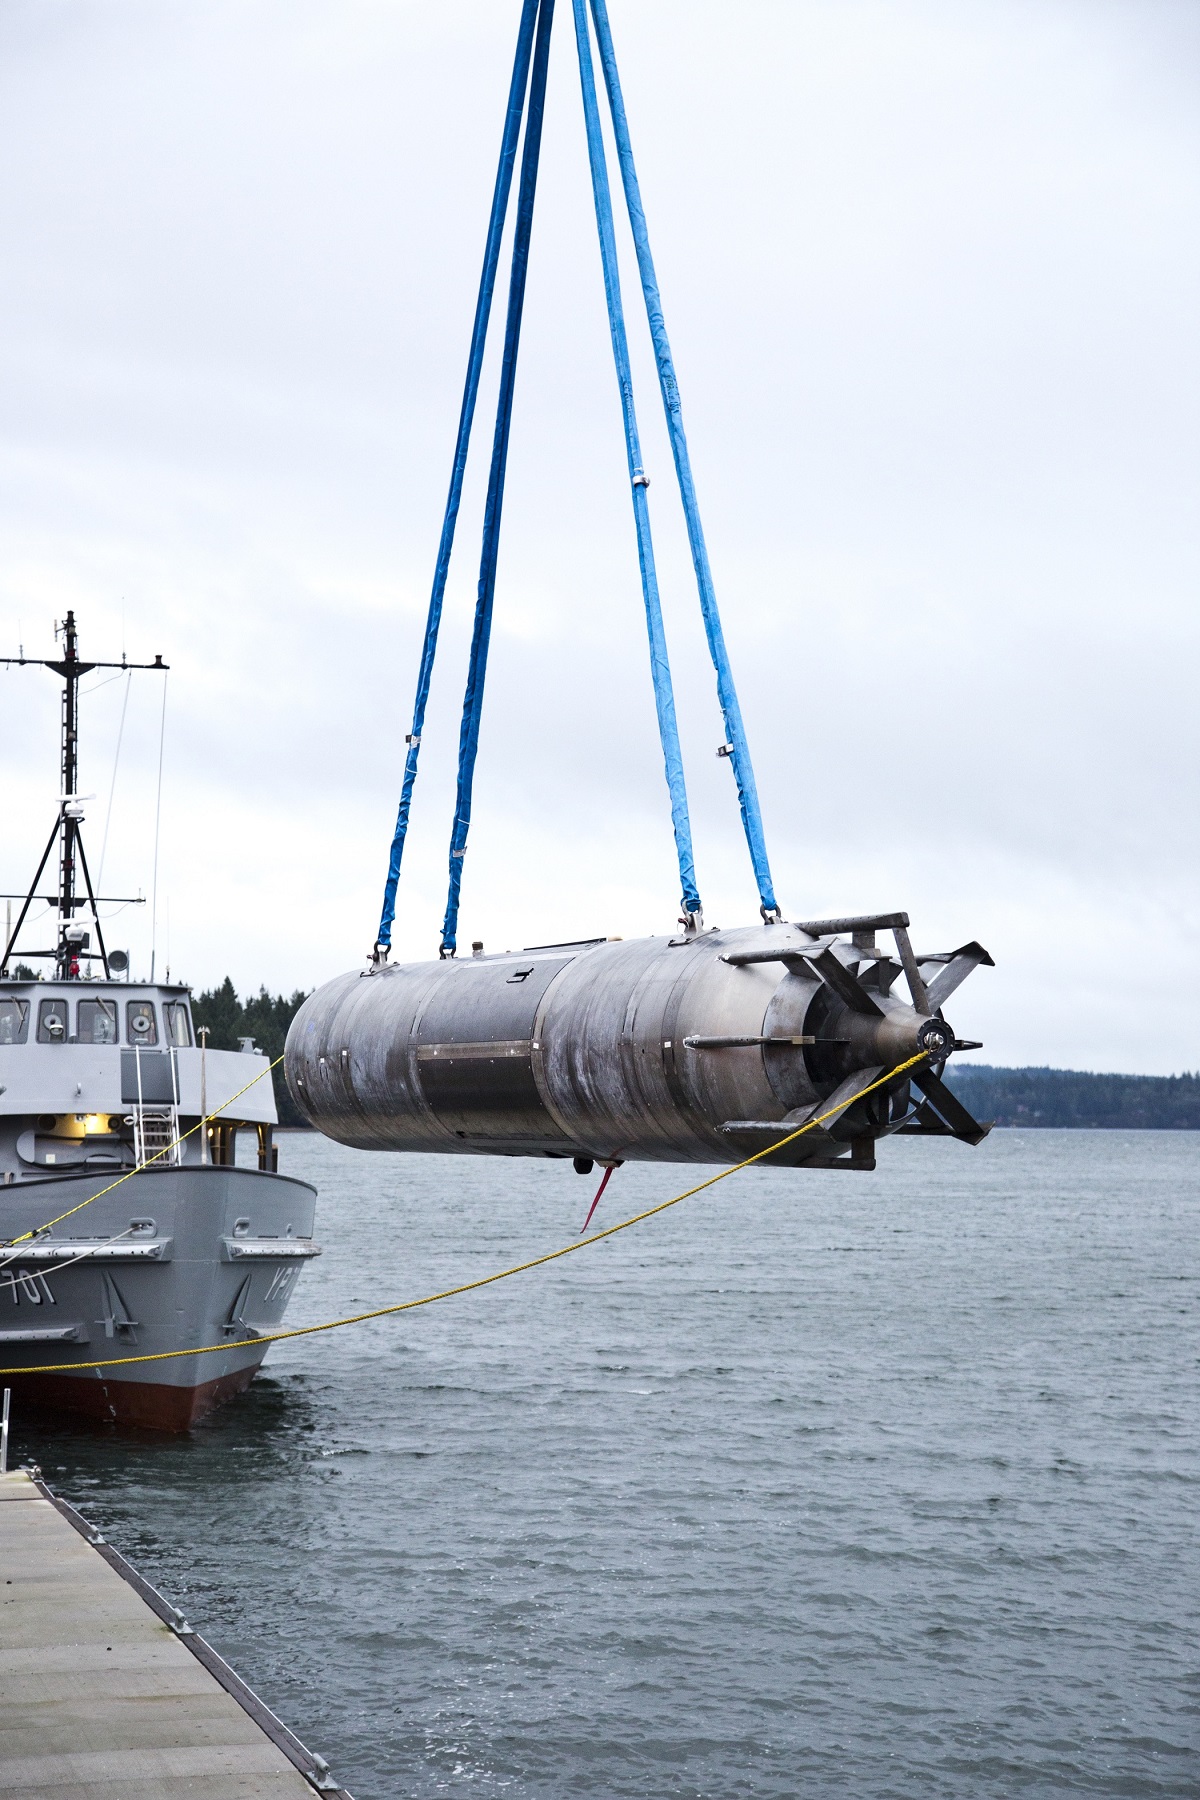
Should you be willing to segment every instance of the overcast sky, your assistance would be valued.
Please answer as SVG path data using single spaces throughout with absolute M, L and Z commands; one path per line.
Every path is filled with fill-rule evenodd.
M 1200 1066 L 1200 850 L 1196 819 L 1200 12 L 1190 0 L 891 0 L 609 0 L 711 553 L 756 766 L 779 896 L 790 917 L 905 907 L 920 949 L 980 939 L 997 959 L 956 996 L 951 1018 L 994 1061 L 1165 1072 Z M 53 621 L 74 606 L 86 654 L 169 661 L 159 880 L 158 965 L 197 985 L 308 987 L 359 961 L 374 938 L 448 472 L 515 31 L 518 0 L 235 0 L 9 0 L 0 16 L 0 355 L 4 383 L 0 653 L 51 654 Z M 517 395 L 491 662 L 459 940 L 498 949 L 573 936 L 670 932 L 678 901 L 567 4 L 560 0 Z M 707 922 L 753 923 L 757 907 L 704 643 L 629 255 L 625 289 Z M 397 955 L 436 954 L 495 364 L 464 508 L 401 893 Z M 31 670 L 0 673 L 3 888 L 27 882 L 51 822 L 57 785 L 57 682 Z M 131 680 L 103 877 L 112 895 L 151 891 L 161 677 Z M 83 708 L 82 773 L 93 867 L 99 862 L 126 683 L 94 675 Z M 148 965 L 149 906 L 114 916 L 109 933 Z

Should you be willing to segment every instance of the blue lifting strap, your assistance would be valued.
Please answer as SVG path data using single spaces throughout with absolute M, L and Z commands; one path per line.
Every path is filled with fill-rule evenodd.
M 717 679 L 717 685 L 745 832 L 764 916 L 779 916 L 766 848 L 753 767 L 724 638 L 700 516 L 682 418 L 681 403 L 647 231 L 605 1 L 590 0 L 612 119 L 615 141 L 657 365 L 661 392 L 686 522 L 708 644 Z
M 688 804 L 668 653 L 665 639 L 648 508 L 647 484 L 643 469 L 620 284 L 607 166 L 601 130 L 587 21 L 586 0 L 573 0 L 576 34 L 591 173 L 611 337 L 622 408 L 655 698 L 682 889 L 682 906 L 688 923 L 700 921 L 701 905 L 696 880 Z
M 455 955 L 461 876 L 470 822 L 473 783 L 492 618 L 498 548 L 514 390 L 543 120 L 547 69 L 554 0 L 541 0 L 533 59 L 512 256 L 508 308 L 492 454 L 486 503 L 478 591 L 461 727 L 456 805 L 449 856 L 449 886 L 439 954 L 444 958 Z
M 381 919 L 376 942 L 379 951 L 390 947 L 398 882 L 418 764 L 421 739 L 476 404 L 495 283 L 527 87 L 538 0 L 524 0 L 472 334 L 451 479 L 427 617 L 399 809 L 391 847 Z
M 463 860 L 466 852 L 491 625 L 514 388 L 539 160 L 554 0 L 524 0 L 473 330 L 454 461 L 427 619 L 402 790 L 375 953 L 382 960 L 390 946 L 397 887 L 486 341 L 501 245 L 528 87 L 528 97 L 504 343 L 469 668 L 460 733 L 457 797 L 449 860 L 449 886 L 440 955 L 454 956 Z M 622 177 L 704 620 L 743 818 L 764 917 L 778 917 L 750 755 L 728 658 L 697 503 L 675 375 L 632 154 L 605 1 L 590 0 Z M 695 929 L 701 918 L 684 776 L 655 564 L 616 253 L 610 188 L 600 123 L 585 0 L 573 0 L 593 190 L 613 350 L 621 398 L 654 688 L 679 863 L 685 923 Z

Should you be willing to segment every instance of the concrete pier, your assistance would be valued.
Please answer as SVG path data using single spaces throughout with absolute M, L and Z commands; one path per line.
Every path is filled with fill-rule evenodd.
M 0 1800 L 171 1800 L 184 1796 L 217 1800 L 313 1800 L 315 1790 L 330 1800 L 350 1800 L 321 1759 L 308 1751 L 190 1626 L 82 1517 L 27 1471 L 0 1476 Z

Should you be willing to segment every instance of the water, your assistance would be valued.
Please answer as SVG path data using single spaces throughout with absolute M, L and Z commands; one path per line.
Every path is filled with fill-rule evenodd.
M 893 1142 L 876 1175 L 750 1172 L 558 1265 L 411 1315 L 277 1347 L 256 1387 L 185 1442 L 16 1425 L 16 1442 L 213 1641 L 361 1800 L 465 1794 L 532 1800 L 562 1796 L 877 1800 L 1050 1794 L 1195 1796 L 1200 1790 L 1197 1351 L 1199 1137 L 1189 1133 L 998 1132 L 981 1147 Z M 563 1242 L 579 1227 L 593 1187 L 563 1165 L 360 1155 L 307 1136 L 283 1139 L 284 1168 L 317 1180 L 323 1256 L 292 1303 L 297 1324 L 448 1284 Z M 684 1186 L 687 1170 L 624 1168 L 613 1179 L 600 1211 L 607 1222 Z

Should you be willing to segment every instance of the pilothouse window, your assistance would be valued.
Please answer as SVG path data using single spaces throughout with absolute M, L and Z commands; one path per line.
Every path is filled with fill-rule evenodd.
M 12 1045 L 24 1043 L 27 1039 L 29 1006 L 27 1001 L 14 998 L 0 999 L 0 1045 Z
M 168 1002 L 164 1005 L 166 1041 L 176 1047 L 191 1047 L 192 1037 L 187 1005 L 182 1002 L 173 1003 Z
M 93 1044 L 115 1044 L 118 1040 L 118 1025 L 117 1002 L 95 998 L 79 1001 L 77 1017 L 77 1038 L 80 1043 Z
M 38 1020 L 37 1039 L 39 1043 L 65 1043 L 68 1039 L 68 1002 L 64 999 L 48 999 L 40 1002 Z
M 127 1006 L 127 1023 L 128 1041 L 135 1045 L 154 1045 L 158 1040 L 156 1016 L 153 1005 L 148 1002 L 130 1002 Z

